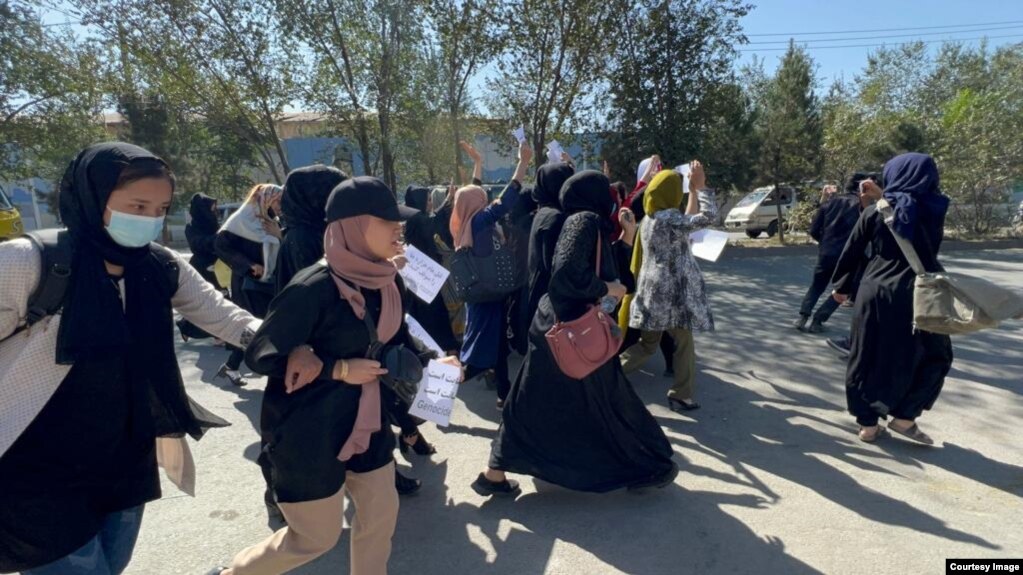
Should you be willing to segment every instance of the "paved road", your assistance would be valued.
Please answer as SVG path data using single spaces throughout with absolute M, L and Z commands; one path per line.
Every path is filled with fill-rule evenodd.
M 1023 450 L 1018 446 L 1023 415 L 1023 327 L 1018 323 L 1002 330 L 956 339 L 956 363 L 936 408 L 920 421 L 940 445 L 930 449 L 891 439 L 873 446 L 857 442 L 854 423 L 844 411 L 843 364 L 823 346 L 823 337 L 799 334 L 787 327 L 810 276 L 812 257 L 760 256 L 704 265 L 719 331 L 698 337 L 700 410 L 689 417 L 670 412 L 661 401 L 667 386 L 659 359 L 633 382 L 673 442 L 682 472 L 674 486 L 648 494 L 581 495 L 523 477 L 524 495 L 516 502 L 483 500 L 467 487 L 485 463 L 498 418 L 493 392 L 475 384 L 461 390 L 453 425 L 446 430 L 424 427 L 440 454 L 399 463 L 426 483 L 421 494 L 403 501 L 390 569 L 392 574 L 532 574 L 903 573 L 944 573 L 945 557 L 1023 557 Z M 225 353 L 204 343 L 178 347 L 191 396 L 234 423 L 193 445 L 199 470 L 197 498 L 182 497 L 168 485 L 165 499 L 149 505 L 130 574 L 199 574 L 268 534 L 261 498 L 262 480 L 255 463 L 261 379 L 241 391 L 210 382 Z M 956 253 L 946 259 L 951 267 L 1020 285 L 1023 250 Z M 347 572 L 348 535 L 333 552 L 297 572 L 310 575 Z M 840 334 L 848 327 L 848 312 L 842 309 L 831 323 L 831 334 Z

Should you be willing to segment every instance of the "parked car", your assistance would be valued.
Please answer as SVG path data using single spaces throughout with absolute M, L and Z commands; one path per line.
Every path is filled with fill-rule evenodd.
M 783 217 L 798 205 L 798 194 L 795 188 L 787 186 L 782 186 L 776 189 L 773 185 L 759 188 L 747 195 L 732 208 L 725 219 L 725 228 L 731 231 L 744 231 L 749 238 L 757 238 L 765 231 L 770 238 L 778 233 L 780 225 L 778 218 L 777 206 L 781 204 Z
M 20 213 L 10 200 L 2 186 L 0 186 L 0 241 L 11 239 L 20 236 L 23 232 L 23 224 Z

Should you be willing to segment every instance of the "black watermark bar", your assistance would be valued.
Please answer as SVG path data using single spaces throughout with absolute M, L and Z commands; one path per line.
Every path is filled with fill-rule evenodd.
M 1018 573 L 1023 574 L 1023 559 L 1015 558 L 1017 559 L 946 559 L 946 575 L 960 574 L 983 573 Z

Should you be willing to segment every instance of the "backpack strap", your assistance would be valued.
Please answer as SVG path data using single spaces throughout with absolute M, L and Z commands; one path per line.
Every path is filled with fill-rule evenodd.
M 39 284 L 28 300 L 26 325 L 31 326 L 45 318 L 58 312 L 63 305 L 71 271 L 72 247 L 67 230 L 50 229 L 30 232 L 24 235 L 40 253 L 42 263 Z

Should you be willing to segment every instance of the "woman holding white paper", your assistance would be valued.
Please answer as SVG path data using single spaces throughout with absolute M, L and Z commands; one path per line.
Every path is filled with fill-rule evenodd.
M 415 211 L 399 205 L 390 189 L 377 178 L 357 177 L 345 181 L 333 190 L 326 207 L 325 260 L 301 271 L 273 301 L 266 319 L 248 350 L 246 359 L 255 371 L 269 376 L 259 425 L 274 472 L 273 490 L 288 526 L 235 556 L 231 566 L 210 571 L 219 575 L 275 575 L 289 571 L 324 554 L 335 545 L 342 532 L 345 490 L 357 509 L 352 531 L 351 574 L 385 574 L 398 510 L 398 495 L 395 489 L 394 436 L 390 431 L 381 380 L 410 378 L 406 353 L 412 344 L 403 316 L 403 285 L 391 260 L 401 252 L 401 226 Z M 444 358 L 442 362 L 459 365 L 455 358 Z
M 444 263 L 433 238 L 449 225 L 453 203 L 453 189 L 451 189 L 443 206 L 435 213 L 429 188 L 410 186 L 405 191 L 405 205 L 420 211 L 405 224 L 405 242 L 419 250 L 439 264 Z M 447 306 L 442 294 L 438 294 L 432 302 L 425 302 L 415 296 L 409 298 L 408 306 L 410 315 L 419 321 L 445 351 L 454 354 L 459 347 L 450 322 Z
M 697 191 L 705 188 L 706 178 L 701 162 L 692 161 L 691 168 L 689 201 L 684 215 L 679 208 L 684 197 L 682 176 L 674 170 L 662 170 L 652 180 L 644 192 L 644 210 L 647 216 L 642 222 L 633 255 L 632 270 L 636 277 L 637 291 L 628 311 L 630 328 L 641 330 L 640 340 L 621 355 L 623 368 L 627 374 L 638 370 L 656 351 L 664 333 L 669 331 L 675 339 L 674 362 L 674 384 L 667 394 L 670 408 L 677 411 L 695 410 L 701 406 L 693 399 L 696 365 L 693 331 L 714 331 L 714 322 L 707 299 L 704 279 L 690 248 L 689 236 L 693 231 L 711 226 L 715 218 L 713 212 L 701 210 Z

